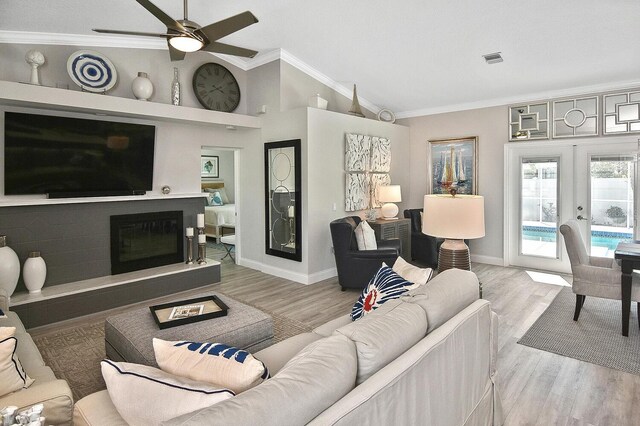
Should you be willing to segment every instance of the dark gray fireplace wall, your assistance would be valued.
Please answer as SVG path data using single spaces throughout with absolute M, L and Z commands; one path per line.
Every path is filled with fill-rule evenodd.
M 104 276 L 111 275 L 110 248 L 110 216 L 115 215 L 174 210 L 183 210 L 183 227 L 196 226 L 196 214 L 204 212 L 205 199 L 201 196 L 191 198 L 174 198 L 146 200 L 103 202 L 90 202 L 74 204 L 52 204 L 28 206 L 0 207 L 0 235 L 7 235 L 8 245 L 16 251 L 23 265 L 30 251 L 40 251 L 47 265 L 46 286 L 60 284 Z M 17 291 L 26 290 L 21 276 Z

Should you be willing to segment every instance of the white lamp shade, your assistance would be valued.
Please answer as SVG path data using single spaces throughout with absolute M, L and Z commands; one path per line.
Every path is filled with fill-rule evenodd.
M 193 52 L 197 51 L 203 47 L 203 43 L 200 41 L 194 38 L 186 36 L 176 36 L 169 39 L 171 46 L 180 51 L 185 52 Z
M 484 199 L 482 196 L 468 195 L 457 195 L 454 197 L 450 195 L 424 195 L 424 209 L 422 227 L 422 232 L 431 236 L 448 239 L 467 239 L 480 238 L 485 236 L 484 210 Z
M 380 186 L 378 189 L 378 201 L 385 203 L 393 203 L 402 201 L 401 194 L 401 189 L 400 185 L 390 185 L 386 186 Z

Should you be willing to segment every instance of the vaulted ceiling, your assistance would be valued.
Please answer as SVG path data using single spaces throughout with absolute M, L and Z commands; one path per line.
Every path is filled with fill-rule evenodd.
M 357 82 L 359 95 L 378 106 L 411 115 L 470 106 L 506 103 L 578 91 L 601 90 L 640 83 L 640 24 L 640 0 L 543 0 L 533 1 L 501 0 L 413 0 L 397 1 L 365 0 L 233 0 L 190 0 L 188 18 L 204 25 L 246 10 L 252 11 L 261 22 L 221 40 L 264 52 L 280 47 L 335 81 L 345 85 Z M 0 5 L 0 30 L 90 35 L 92 27 L 155 32 L 165 32 L 164 25 L 133 0 L 1 0 Z M 155 0 L 155 4 L 174 18 L 182 18 L 182 0 Z M 505 62 L 493 65 L 486 65 L 481 55 L 501 51 Z

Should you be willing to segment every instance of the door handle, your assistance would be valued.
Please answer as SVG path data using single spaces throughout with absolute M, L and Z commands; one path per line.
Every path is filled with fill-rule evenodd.
M 579 215 L 575 218 L 578 220 L 586 220 L 588 219 L 582 216 L 583 215 Z

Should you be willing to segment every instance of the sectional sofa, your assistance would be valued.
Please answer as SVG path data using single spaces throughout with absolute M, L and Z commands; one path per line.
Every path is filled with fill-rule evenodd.
M 429 282 L 399 299 L 389 301 L 371 313 L 354 322 L 346 315 L 329 322 L 311 332 L 297 335 L 254 354 L 271 370 L 272 378 L 232 398 L 211 406 L 170 420 L 163 424 L 170 426 L 214 424 L 252 425 L 423 425 L 456 426 L 502 425 L 501 405 L 496 385 L 497 332 L 497 315 L 491 311 L 489 301 L 478 299 L 478 280 L 472 272 L 453 269 L 442 273 Z M 125 425 L 105 390 L 85 397 L 76 404 L 74 416 L 75 425 Z
M 0 307 L 6 314 L 8 318 L 0 318 L 0 327 L 15 327 L 17 340 L 16 353 L 28 376 L 35 381 L 30 387 L 0 397 L 0 408 L 8 406 L 17 406 L 19 410 L 30 407 L 39 403 L 44 403 L 44 413 L 47 425 L 71 425 L 73 410 L 73 400 L 71 391 L 66 381 L 57 379 L 51 369 L 45 364 L 41 355 L 32 338 L 26 331 L 19 317 L 13 312 L 9 312 L 9 297 L 4 290 L 0 288 Z

